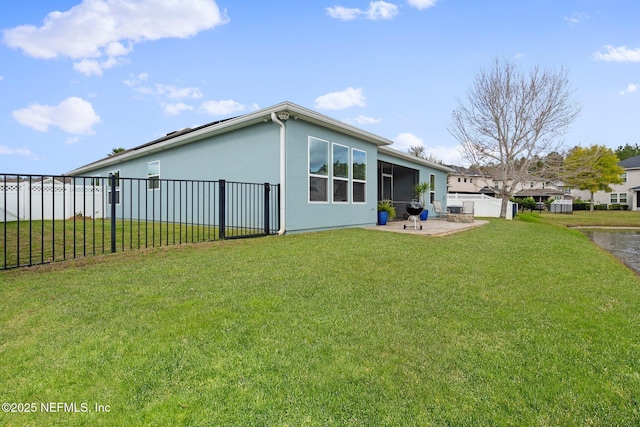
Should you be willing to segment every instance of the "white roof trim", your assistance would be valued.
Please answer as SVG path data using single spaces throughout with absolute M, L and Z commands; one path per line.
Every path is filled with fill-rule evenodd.
M 129 160 L 173 147 L 179 146 L 212 136 L 228 132 L 262 122 L 271 121 L 271 112 L 289 111 L 291 119 L 300 119 L 362 139 L 379 146 L 390 145 L 392 141 L 357 128 L 345 123 L 289 102 L 284 102 L 279 104 L 244 115 L 229 119 L 216 124 L 182 134 L 178 133 L 175 137 L 156 143 L 147 143 L 127 151 L 121 154 L 108 157 L 72 170 L 66 175 L 78 175 L 97 169 L 120 163 L 124 160 Z
M 378 151 L 389 155 L 394 157 L 403 159 L 411 162 L 420 164 L 439 170 L 449 173 L 453 173 L 457 172 L 453 168 L 437 163 L 406 153 L 388 147 L 382 146 L 378 147 Z

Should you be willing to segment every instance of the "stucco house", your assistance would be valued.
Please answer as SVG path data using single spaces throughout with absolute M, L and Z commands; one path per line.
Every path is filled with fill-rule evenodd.
M 451 166 L 455 171 L 449 175 L 448 180 L 449 193 L 472 194 L 484 194 L 494 196 L 495 194 L 493 177 L 485 174 L 477 170 L 458 166 Z
M 631 210 L 640 211 L 640 199 L 639 195 L 640 189 L 640 156 L 636 156 L 620 161 L 618 164 L 624 168 L 625 172 L 622 176 L 623 183 L 619 184 L 614 184 L 610 185 L 612 192 L 599 191 L 593 194 L 593 198 L 596 205 L 600 204 L 609 206 L 615 204 L 626 205 Z M 572 195 L 583 200 L 591 200 L 591 192 L 572 189 Z
M 292 103 L 284 102 L 248 114 L 170 133 L 163 137 L 70 171 L 68 175 L 106 177 L 111 173 L 130 178 L 218 180 L 280 184 L 280 233 L 376 225 L 378 200 L 392 200 L 398 209 L 398 216 L 402 217 L 405 204 L 413 198 L 413 185 L 426 180 L 433 185 L 429 200 L 442 200 L 446 205 L 447 175 L 453 169 L 388 148 L 392 141 Z M 153 185 L 147 191 L 155 191 Z

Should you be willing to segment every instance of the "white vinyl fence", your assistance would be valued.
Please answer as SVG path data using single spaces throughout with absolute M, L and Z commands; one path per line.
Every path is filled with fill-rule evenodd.
M 469 194 L 451 193 L 447 195 L 447 207 L 458 206 L 462 206 L 462 201 L 474 201 L 474 216 L 479 217 L 500 217 L 502 199 L 492 197 L 481 194 Z M 507 219 L 513 219 L 513 209 L 514 203 L 509 200 L 507 211 Z
M 89 179 L 82 180 L 65 182 L 48 178 L 43 180 L 0 181 L 0 222 L 7 222 L 29 220 L 41 220 L 64 219 L 77 215 L 95 218 L 102 218 L 105 204 L 103 186 L 99 185 L 93 186 Z

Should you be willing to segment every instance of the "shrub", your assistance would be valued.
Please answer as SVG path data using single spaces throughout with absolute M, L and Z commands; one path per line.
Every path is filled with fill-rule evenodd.
M 573 205 L 573 209 L 574 211 L 581 210 L 589 210 L 590 208 L 590 202 L 581 200 L 574 200 Z
M 535 200 L 531 197 L 527 197 L 523 199 L 522 199 L 521 203 L 523 211 L 525 209 L 527 209 L 531 210 L 536 209 L 536 204 Z

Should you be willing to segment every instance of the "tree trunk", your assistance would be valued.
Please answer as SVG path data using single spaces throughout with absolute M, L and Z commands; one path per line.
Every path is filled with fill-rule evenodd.
M 590 212 L 593 212 L 594 210 L 594 193 L 592 190 L 590 193 L 591 197 L 590 210 Z
M 508 197 L 504 195 L 502 196 L 501 207 L 500 218 L 506 219 L 508 206 L 509 202 L 509 197 Z

